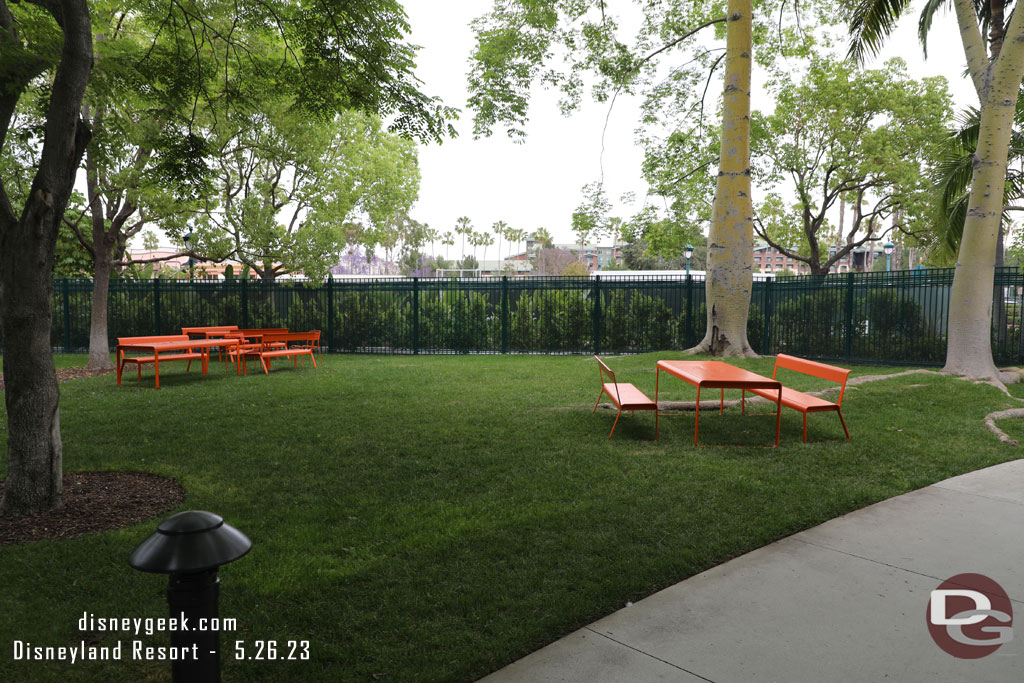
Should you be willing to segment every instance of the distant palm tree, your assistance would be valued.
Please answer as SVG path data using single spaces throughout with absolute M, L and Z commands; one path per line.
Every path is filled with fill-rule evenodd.
M 494 236 L 488 233 L 479 233 L 479 244 L 484 247 L 483 254 L 483 258 L 480 263 L 483 263 L 486 259 L 487 247 L 494 244 L 495 241 Z
M 504 221 L 497 221 L 492 225 L 492 229 L 498 238 L 498 254 L 499 262 L 501 259 L 501 241 L 503 237 L 507 238 L 512 230 Z M 499 271 L 500 269 L 500 262 L 499 264 Z
M 541 227 L 534 231 L 534 240 L 539 243 L 545 248 L 551 248 L 553 245 L 553 238 L 547 229 L 543 227 Z
M 454 235 L 452 231 L 447 231 L 441 235 L 441 242 L 446 248 L 445 255 L 445 259 L 448 260 L 449 254 L 448 248 L 454 245 Z
M 466 237 L 472 234 L 473 229 L 470 218 L 464 216 L 457 219 L 456 227 L 454 228 L 455 232 L 462 235 L 462 253 L 465 257 L 465 247 Z

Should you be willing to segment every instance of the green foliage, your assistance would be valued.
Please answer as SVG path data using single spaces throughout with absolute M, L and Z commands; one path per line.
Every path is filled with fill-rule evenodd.
M 791 206 L 770 191 L 758 208 L 757 233 L 770 244 L 809 264 L 813 273 L 825 272 L 851 249 L 870 240 L 897 239 L 901 233 L 930 236 L 933 223 L 931 177 L 950 116 L 950 99 L 944 78 L 928 78 L 917 81 L 908 76 L 905 63 L 894 58 L 881 69 L 858 71 L 831 58 L 812 58 L 801 82 L 788 73 L 776 72 L 768 83 L 776 106 L 772 114 L 751 114 L 752 173 L 759 186 L 771 190 L 788 181 L 796 182 L 797 202 Z M 855 206 L 841 236 L 826 217 L 842 196 Z M 898 221 L 899 233 L 891 227 L 893 217 Z

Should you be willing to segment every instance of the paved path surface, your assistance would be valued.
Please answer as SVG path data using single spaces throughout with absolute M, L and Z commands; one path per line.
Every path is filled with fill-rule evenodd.
M 636 683 L 675 681 L 822 683 L 832 682 L 893 681 L 901 683 L 1024 682 L 1024 460 L 1018 460 L 948 480 L 862 509 L 759 549 L 679 583 L 576 632 L 483 679 L 487 683 Z M 930 592 L 949 577 L 967 572 L 984 574 L 998 582 L 1010 596 L 1017 619 L 1015 639 L 987 657 L 973 660 L 955 659 L 938 648 L 929 636 L 925 618 Z

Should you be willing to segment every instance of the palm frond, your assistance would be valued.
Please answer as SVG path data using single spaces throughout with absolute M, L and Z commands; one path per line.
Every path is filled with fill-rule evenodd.
M 927 59 L 927 35 L 931 28 L 935 15 L 942 6 L 948 4 L 952 0 L 927 0 L 923 8 L 919 18 L 918 31 L 918 36 L 921 43 L 924 55 Z
M 879 52 L 885 39 L 895 28 L 897 21 L 909 4 L 909 0 L 860 0 L 852 9 L 850 20 L 850 35 L 851 41 L 847 58 L 857 63 L 863 63 L 867 56 L 874 56 Z

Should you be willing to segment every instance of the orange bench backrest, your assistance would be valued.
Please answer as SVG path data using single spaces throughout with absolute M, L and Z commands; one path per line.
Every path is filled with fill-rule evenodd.
M 241 334 L 257 334 L 280 333 L 287 333 L 289 328 L 246 328 L 238 330 Z
M 296 341 L 309 341 L 318 342 L 321 334 L 319 330 L 307 332 L 285 332 L 267 333 L 263 335 L 263 341 L 265 344 L 270 343 Z
M 615 386 L 616 393 L 615 400 L 621 404 L 621 401 L 618 395 L 617 381 L 614 373 L 596 354 L 592 357 L 598 362 L 600 380 L 603 387 L 604 383 L 604 375 L 607 374 L 612 382 Z
M 841 404 L 850 370 L 814 361 L 779 353 L 776 357 L 776 363 L 772 378 L 775 379 L 778 369 L 781 368 L 803 373 L 841 384 L 839 396 L 836 402 L 837 406 Z
M 122 345 L 136 343 L 148 343 L 170 341 L 190 341 L 189 336 L 185 334 L 180 335 L 160 335 L 144 336 L 124 337 L 118 338 L 118 344 Z

